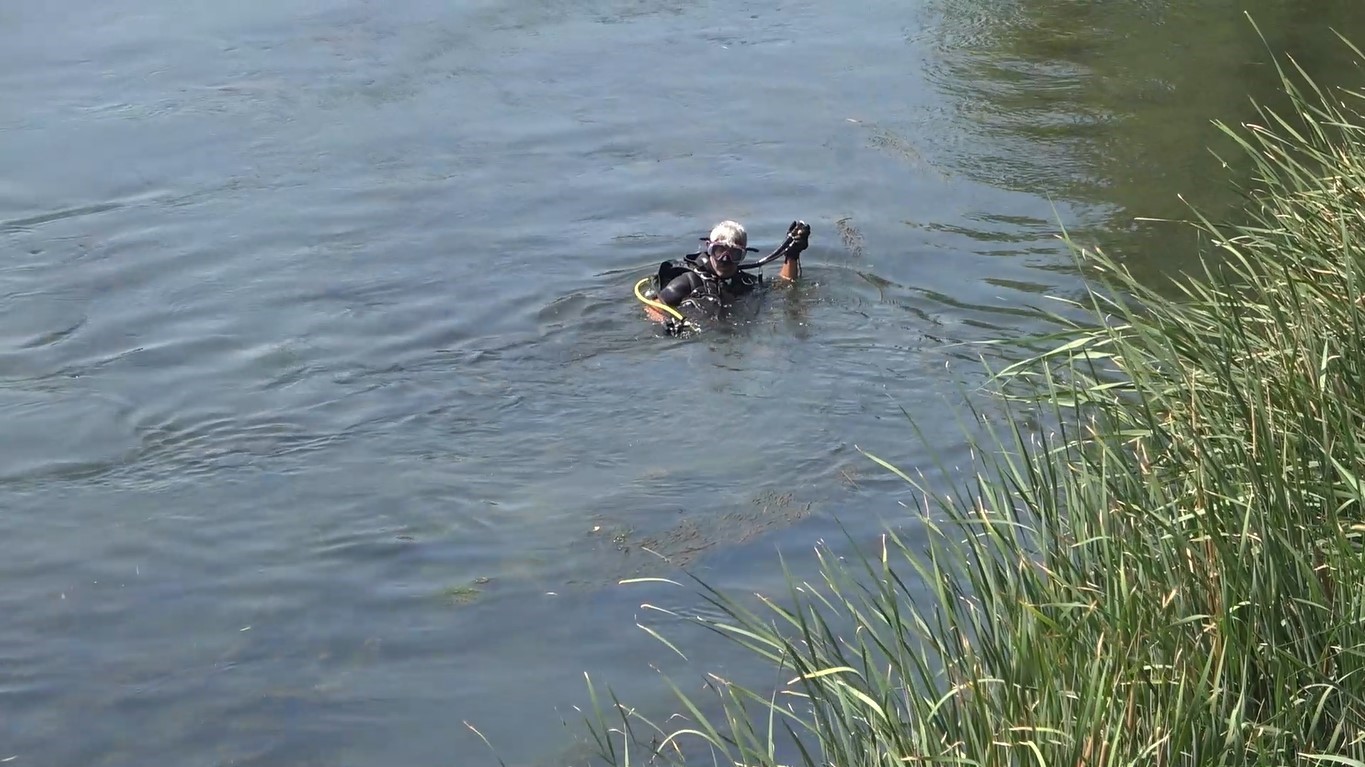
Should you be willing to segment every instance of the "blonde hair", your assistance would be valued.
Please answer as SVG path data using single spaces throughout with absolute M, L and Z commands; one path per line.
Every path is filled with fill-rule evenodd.
M 732 220 L 727 220 L 719 223 L 712 229 L 708 238 L 710 243 L 723 243 L 740 248 L 747 248 L 747 232 L 741 224 Z

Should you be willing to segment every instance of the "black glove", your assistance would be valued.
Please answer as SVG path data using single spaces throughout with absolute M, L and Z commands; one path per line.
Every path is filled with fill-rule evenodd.
M 786 256 L 788 258 L 796 258 L 809 246 L 810 226 L 803 221 L 793 221 L 788 230 L 787 237 L 792 240 L 792 245 L 789 249 Z

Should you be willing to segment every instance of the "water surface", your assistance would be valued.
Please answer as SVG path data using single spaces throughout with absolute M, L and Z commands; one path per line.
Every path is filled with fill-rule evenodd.
M 906 490 L 858 454 L 856 444 L 913 469 L 934 464 L 903 419 L 906 409 L 949 467 L 967 463 L 954 406 L 981 378 L 971 341 L 1029 332 L 1025 308 L 1079 289 L 1055 234 L 1058 218 L 1156 277 L 1189 263 L 1181 233 L 1132 223 L 1135 215 L 1180 216 L 1178 193 L 1228 206 L 1209 153 L 1212 119 L 1247 119 L 1247 97 L 1274 93 L 1268 54 L 1244 18 L 1219 4 L 957 1 L 857 4 L 590 0 L 568 3 L 301 0 L 247 4 L 20 0 L 0 9 L 0 537 L 0 758 L 16 764 L 493 764 L 493 757 L 461 722 L 474 722 L 510 762 L 557 764 L 571 758 L 587 671 L 642 705 L 667 710 L 668 694 L 650 664 L 667 665 L 666 651 L 633 625 L 645 600 L 685 600 L 680 593 L 614 585 L 623 577 L 671 572 L 651 549 L 729 589 L 776 590 L 779 550 L 801 571 L 817 540 L 874 540 L 883 522 L 906 520 Z M 756 247 L 773 247 L 794 217 L 815 227 L 801 286 L 766 292 L 746 322 L 692 339 L 664 339 L 630 300 L 630 285 L 726 217 L 744 221 Z M 1324 29 L 1361 27 L 1353 3 L 1253 2 L 1271 47 L 1301 53 L 1315 72 L 1343 72 Z M 761 675 L 739 655 L 684 634 L 703 663 Z

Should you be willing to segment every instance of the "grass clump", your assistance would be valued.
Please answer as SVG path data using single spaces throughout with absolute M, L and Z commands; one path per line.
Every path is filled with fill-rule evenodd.
M 997 374 L 999 401 L 1054 425 L 1037 433 L 1017 425 L 978 445 L 978 469 L 948 492 L 933 492 L 893 467 L 921 497 L 928 544 L 919 548 L 888 532 L 880 549 L 849 564 L 820 549 L 820 577 L 753 608 L 702 585 L 702 593 L 724 618 L 694 618 L 771 662 L 783 676 L 774 689 L 752 689 L 712 676 L 703 699 L 679 693 L 682 713 L 658 723 L 623 705 L 599 701 L 590 728 L 604 760 L 612 764 L 838 765 L 1351 765 L 1365 766 L 1365 568 L 1360 544 L 1365 456 L 1365 125 L 1360 92 L 1322 92 L 1293 64 L 1279 72 L 1294 109 L 1284 114 L 1261 108 L 1257 124 L 1219 127 L 1236 140 L 1257 172 L 1245 192 L 1247 224 L 1229 227 L 1196 220 L 1210 245 L 1176 296 L 1144 286 L 1105 253 L 1074 248 L 1094 287 L 1080 304 L 1086 323 L 1053 316 L 1060 329 L 1038 354 Z
M 488 577 L 477 577 L 466 583 L 449 586 L 441 591 L 441 595 L 447 603 L 453 606 L 464 606 L 476 602 L 482 595 L 485 587 L 492 581 Z

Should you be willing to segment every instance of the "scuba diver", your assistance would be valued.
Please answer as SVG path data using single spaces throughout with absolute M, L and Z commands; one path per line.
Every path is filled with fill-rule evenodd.
M 742 263 L 748 253 L 758 251 L 747 246 L 747 232 L 739 222 L 725 220 L 716 225 L 707 237 L 701 238 L 704 244 L 699 252 L 688 254 L 683 259 L 662 262 L 655 276 L 642 279 L 636 285 L 636 295 L 646 306 L 646 313 L 656 320 L 662 321 L 670 334 L 676 335 L 686 330 L 699 330 L 698 325 L 679 310 L 685 308 L 712 318 L 733 299 L 750 292 L 763 283 L 763 277 L 757 270 L 778 258 L 784 258 L 778 277 L 794 283 L 800 275 L 800 255 L 809 245 L 810 226 L 803 221 L 792 221 L 783 242 L 769 255 L 749 264 Z M 642 291 L 642 286 L 651 282 L 652 286 Z

